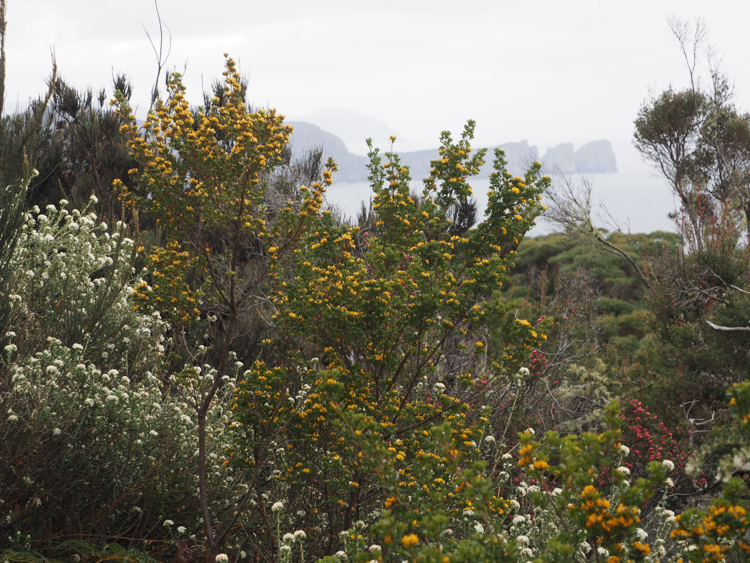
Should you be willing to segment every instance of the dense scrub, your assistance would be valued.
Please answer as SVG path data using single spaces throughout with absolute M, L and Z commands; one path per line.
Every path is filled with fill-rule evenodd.
M 748 423 L 746 252 L 731 223 L 715 221 L 696 252 L 678 235 L 655 233 L 634 237 L 599 232 L 587 242 L 570 232 L 524 240 L 553 186 L 535 162 L 522 178 L 508 174 L 502 151 L 495 151 L 487 215 L 476 223 L 470 181 L 484 162 L 486 151 L 471 148 L 474 124 L 470 121 L 458 139 L 443 132 L 440 153 L 420 194 L 410 193 L 410 175 L 395 151 L 370 151 L 370 179 L 376 197 L 355 226 L 339 220 L 323 203 L 336 163 L 321 164 L 319 152 L 292 163 L 283 118 L 272 111 L 247 108 L 244 86 L 229 58 L 223 80 L 197 109 L 189 105 L 179 74 L 170 75 L 167 99 L 157 101 L 142 128 L 134 123 L 125 80 L 118 77 L 113 111 L 55 80 L 47 100 L 1 122 L 7 148 L 31 138 L 39 154 L 8 151 L 0 209 L 0 413 L 0 544 L 5 560 L 170 560 L 519 562 L 606 561 L 741 561 L 746 556 Z M 31 168 L 55 160 L 66 199 L 57 198 Z

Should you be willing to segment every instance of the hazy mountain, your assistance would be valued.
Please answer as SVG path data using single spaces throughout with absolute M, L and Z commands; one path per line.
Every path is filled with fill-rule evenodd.
M 338 165 L 339 170 L 334 176 L 335 183 L 349 183 L 366 181 L 369 173 L 366 167 L 367 158 L 350 152 L 345 143 L 340 137 L 314 124 L 291 121 L 294 131 L 290 140 L 293 158 L 299 158 L 314 148 L 323 147 L 325 159 L 332 157 Z M 546 171 L 553 172 L 559 170 L 566 173 L 584 172 L 589 173 L 617 171 L 614 154 L 609 141 L 596 141 L 583 146 L 574 152 L 572 143 L 568 143 L 549 149 L 545 155 L 543 162 Z M 504 149 L 509 172 L 515 175 L 522 175 L 527 169 L 530 163 L 539 159 L 538 149 L 524 140 L 519 142 L 509 142 L 489 148 L 486 158 L 486 164 L 481 167 L 478 177 L 488 177 L 492 171 L 493 152 L 496 147 Z M 432 161 L 439 157 L 438 148 L 418 151 L 398 152 L 404 165 L 409 165 L 412 179 L 419 180 L 429 176 Z
M 564 143 L 553 147 L 549 147 L 542 160 L 544 173 L 556 173 L 558 172 L 566 174 L 578 172 L 575 160 L 574 145 L 571 143 Z
M 334 175 L 335 182 L 342 183 L 365 181 L 368 175 L 366 165 L 368 161 L 367 157 L 356 155 L 349 152 L 343 140 L 337 136 L 322 129 L 314 124 L 299 122 L 288 122 L 294 129 L 291 139 L 292 158 L 299 158 L 311 150 L 322 147 L 324 151 L 324 162 L 330 157 L 334 159 L 338 165 L 339 170 Z
M 332 133 L 343 140 L 350 152 L 357 155 L 367 155 L 366 139 L 371 138 L 379 146 L 386 142 L 390 136 L 400 137 L 399 133 L 382 121 L 354 111 L 337 108 L 329 108 L 320 110 L 295 118 L 295 122 L 304 122 L 316 125 L 325 131 Z

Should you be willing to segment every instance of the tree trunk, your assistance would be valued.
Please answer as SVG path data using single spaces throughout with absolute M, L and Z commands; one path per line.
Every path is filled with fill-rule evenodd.
M 5 48 L 6 30 L 6 11 L 7 9 L 6 0 L 0 0 L 0 118 L 2 117 L 4 108 L 5 86 L 6 62 Z

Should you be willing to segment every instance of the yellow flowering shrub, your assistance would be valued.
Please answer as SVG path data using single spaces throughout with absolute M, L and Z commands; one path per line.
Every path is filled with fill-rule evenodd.
M 180 73 L 169 74 L 167 100 L 158 100 L 140 129 L 124 94 L 118 91 L 114 105 L 129 139 L 128 146 L 139 167 L 130 171 L 130 185 L 114 182 L 126 203 L 159 225 L 165 244 L 164 248 L 142 249 L 151 268 L 151 278 L 137 288 L 136 307 L 147 307 L 166 314 L 181 343 L 173 361 L 188 361 L 182 372 L 193 376 L 186 377 L 198 422 L 197 468 L 203 529 L 211 552 L 215 557 L 249 498 L 248 494 L 227 517 L 224 510 L 220 523 L 212 518 L 206 474 L 214 463 L 207 456 L 206 422 L 209 410 L 219 402 L 232 360 L 233 341 L 248 322 L 247 318 L 268 306 L 264 293 L 271 271 L 296 249 L 305 232 L 321 208 L 325 184 L 330 184 L 333 163 L 323 174 L 323 180 L 282 189 L 277 186 L 277 169 L 284 164 L 284 152 L 291 130 L 274 110 L 251 110 L 245 102 L 243 87 L 233 59 L 227 57 L 222 91 L 197 111 L 190 107 Z M 270 413 L 257 419 L 260 424 L 277 423 Z M 252 485 L 262 477 L 256 470 L 249 479 Z M 251 404 L 248 397 L 240 396 L 246 406 Z M 200 329 L 190 331 L 197 322 Z
M 433 548 L 430 543 L 404 544 L 402 537 L 420 537 L 413 527 L 399 528 L 404 521 L 463 522 L 481 481 L 487 495 L 482 523 L 505 510 L 503 501 L 492 493 L 491 481 L 483 476 L 480 445 L 488 419 L 482 415 L 486 392 L 506 383 L 537 345 L 545 328 L 514 320 L 499 292 L 507 281 L 515 246 L 541 210 L 538 197 L 547 185 L 536 163 L 522 179 L 506 172 L 502 152 L 497 150 L 487 217 L 470 231 L 457 209 L 469 201 L 471 190 L 468 180 L 482 164 L 485 151 L 470 152 L 474 124 L 470 121 L 458 142 L 444 132 L 440 154 L 420 196 L 411 195 L 409 171 L 394 152 L 388 152 L 384 163 L 378 150 L 370 150 L 370 168 L 376 218 L 374 228 L 339 224 L 324 210 L 286 263 L 277 262 L 272 271 L 275 288 L 276 322 L 286 335 L 295 335 L 326 371 L 310 372 L 289 385 L 289 396 L 267 394 L 261 387 L 255 390 L 258 400 L 237 402 L 237 418 L 242 409 L 285 404 L 278 412 L 293 410 L 282 429 L 285 465 L 276 479 L 306 493 L 290 502 L 287 514 L 305 513 L 289 525 L 305 526 L 318 545 L 338 545 L 338 535 L 360 520 L 371 526 L 385 507 L 393 517 L 392 545 L 408 550 Z M 487 334 L 497 329 L 504 335 L 497 350 Z M 458 530 L 456 535 L 471 541 L 472 527 Z M 445 435 L 452 445 L 447 449 L 432 434 Z M 325 527 L 318 524 L 314 514 L 325 514 Z M 308 387 L 297 402 L 294 390 Z M 257 421 L 254 436 L 265 433 Z M 515 549 L 505 541 L 499 549 Z M 523 212 L 524 222 L 514 218 Z

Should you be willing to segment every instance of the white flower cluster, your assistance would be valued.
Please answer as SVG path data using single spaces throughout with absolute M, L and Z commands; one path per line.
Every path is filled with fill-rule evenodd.
M 27 214 L 17 247 L 11 259 L 11 268 L 21 273 L 13 283 L 14 299 L 10 299 L 12 320 L 21 325 L 30 321 L 34 323 L 33 334 L 42 339 L 49 336 L 73 343 L 73 349 L 80 354 L 88 350 L 88 356 L 101 364 L 117 365 L 124 354 L 129 354 L 129 363 L 145 361 L 162 339 L 167 326 L 159 317 L 139 313 L 131 295 L 139 282 L 131 265 L 135 242 L 126 236 L 123 225 L 118 222 L 111 230 L 91 212 L 68 211 L 63 204 L 58 208 L 50 204 L 43 214 L 36 208 Z M 27 349 L 38 348 L 39 342 L 28 342 Z M 14 345 L 5 352 L 17 352 Z
M 28 455 L 26 437 L 33 434 L 50 441 L 50 447 L 41 446 L 45 457 L 31 460 L 19 469 L 19 483 L 34 482 L 53 491 L 48 498 L 54 503 L 54 483 L 45 483 L 38 473 L 26 475 L 40 464 L 55 466 L 55 482 L 66 478 L 88 485 L 87 471 L 105 486 L 96 487 L 103 518 L 110 503 L 121 497 L 129 500 L 123 514 L 143 514 L 138 497 L 124 493 L 142 488 L 142 478 L 161 490 L 176 486 L 184 490 L 197 490 L 197 480 L 191 467 L 196 444 L 196 414 L 183 397 L 173 393 L 173 383 L 157 373 L 167 341 L 164 336 L 169 327 L 157 313 L 149 314 L 138 309 L 132 294 L 139 280 L 131 265 L 135 246 L 119 223 L 110 229 L 92 213 L 66 210 L 63 206 L 27 213 L 19 242 L 11 258 L 11 269 L 17 273 L 8 300 L 13 330 L 6 333 L 0 355 L 8 361 L 8 383 L 1 399 L 8 424 L 0 425 L 0 438 L 11 455 Z M 222 438 L 227 416 L 223 404 L 210 412 L 210 430 L 223 454 Z M 237 486 L 222 464 L 212 464 L 210 477 L 216 490 L 227 488 L 235 495 Z M 235 386 L 231 377 L 222 389 L 229 393 Z M 7 494 L 27 495 L 26 485 Z M 157 453 L 170 460 L 167 464 L 157 461 Z M 0 519 L 10 517 L 0 504 Z M 180 526 L 177 533 L 186 533 L 187 528 Z M 172 520 L 161 520 L 169 529 Z

